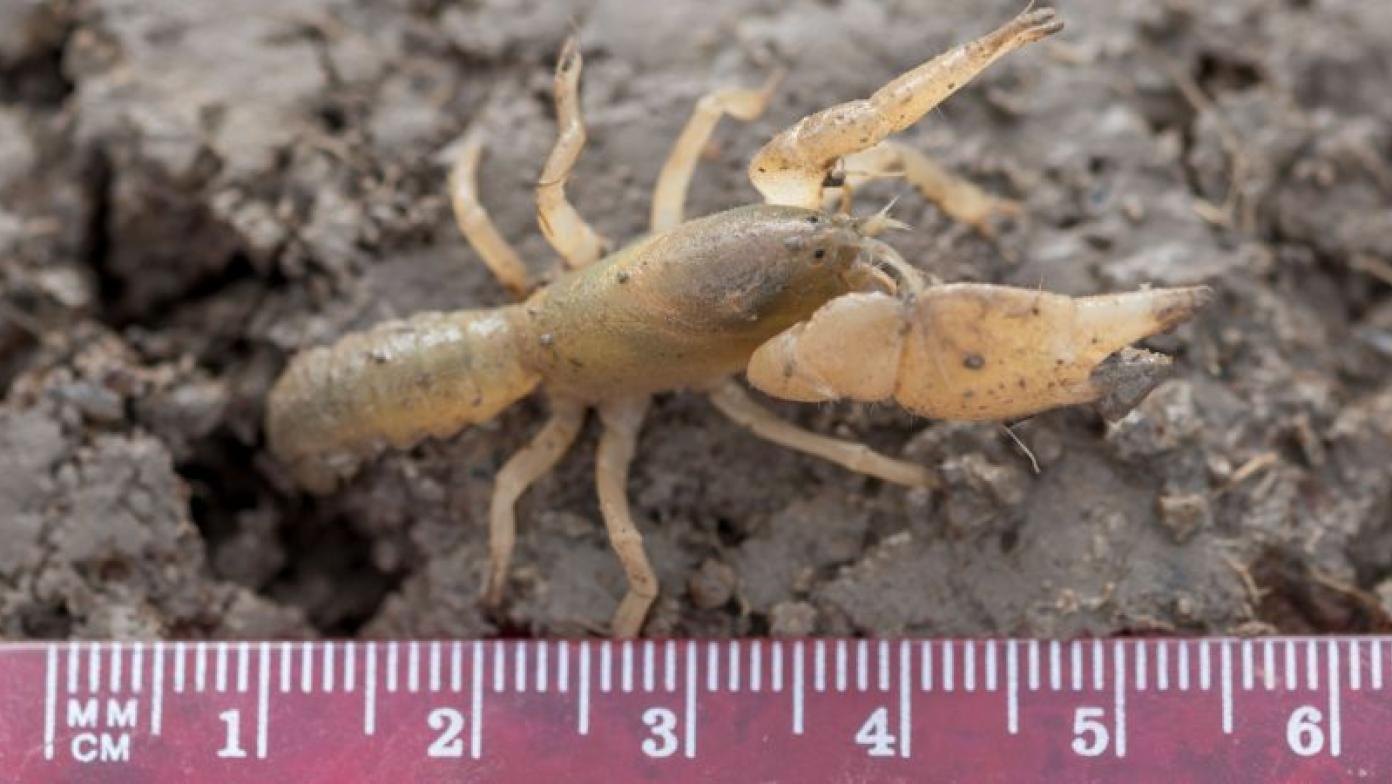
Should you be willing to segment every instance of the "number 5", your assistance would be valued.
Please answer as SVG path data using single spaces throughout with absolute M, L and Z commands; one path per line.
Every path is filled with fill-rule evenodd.
M 1107 748 L 1110 738 L 1107 727 L 1099 720 L 1106 715 L 1102 707 L 1078 707 L 1075 712 L 1073 726 L 1074 737 L 1071 744 L 1072 751 L 1081 756 L 1090 757 L 1100 756 Z

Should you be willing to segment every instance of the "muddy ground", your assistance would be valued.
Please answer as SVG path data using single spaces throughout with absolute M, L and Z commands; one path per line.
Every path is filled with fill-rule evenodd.
M 793 70 L 762 120 L 722 125 L 693 183 L 693 214 L 755 201 L 742 166 L 766 137 L 808 111 L 869 92 L 896 73 L 1020 11 L 1014 0 L 665 3 L 605 0 L 565 5 L 544 0 L 3 0 L 0 12 L 0 635 L 11 638 L 186 636 L 562 635 L 602 632 L 625 583 L 603 535 L 592 485 L 594 423 L 560 468 L 525 497 L 509 604 L 493 613 L 478 606 L 491 475 L 543 421 L 545 403 L 530 399 L 484 427 L 375 462 L 339 494 L 317 499 L 293 489 L 262 447 L 265 392 L 292 352 L 394 315 L 502 303 L 507 299 L 451 225 L 439 154 L 471 123 L 488 134 L 482 196 L 539 274 L 558 264 L 536 229 L 529 192 L 553 138 L 548 73 L 563 36 L 578 28 L 587 60 L 582 91 L 591 137 L 570 192 L 606 236 L 631 237 L 642 231 L 652 181 L 693 100 L 715 86 L 758 83 L 780 63 Z M 904 137 L 988 187 L 1024 202 L 1026 215 L 990 242 L 907 194 L 894 211 L 916 229 L 893 239 L 909 259 L 947 279 L 1007 282 L 1075 293 L 1208 281 L 1219 297 L 1197 321 L 1148 344 L 1176 356 L 1176 374 L 1119 425 L 1083 408 L 1047 413 L 1013 427 L 1039 467 L 997 426 L 925 422 L 886 407 L 774 405 L 785 417 L 941 468 L 945 492 L 904 491 L 753 439 L 691 393 L 661 397 L 646 424 L 629 490 L 665 590 L 646 628 L 652 634 L 1098 635 L 1154 632 L 1363 631 L 1386 627 L 1392 605 L 1392 53 L 1392 4 L 1367 0 L 1066 0 L 1064 34 L 1004 61 Z M 872 210 L 905 189 L 883 181 L 859 203 Z

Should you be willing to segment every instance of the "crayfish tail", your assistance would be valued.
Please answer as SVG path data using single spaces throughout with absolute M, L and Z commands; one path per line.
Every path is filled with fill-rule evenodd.
M 500 309 L 418 314 L 410 319 L 389 321 L 368 330 L 347 335 L 331 346 L 311 349 L 296 356 L 272 389 L 268 402 L 266 428 L 269 448 L 301 485 L 314 492 L 327 493 L 385 448 L 408 448 L 429 437 L 449 437 L 471 424 L 487 421 L 537 386 L 540 377 L 520 362 L 517 345 L 522 315 L 520 305 Z

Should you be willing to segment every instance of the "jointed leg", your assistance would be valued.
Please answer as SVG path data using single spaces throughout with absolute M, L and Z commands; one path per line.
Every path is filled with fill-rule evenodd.
M 448 187 L 456 223 L 468 242 L 503 286 L 519 299 L 527 296 L 531 287 L 527 268 L 511 245 L 498 231 L 479 200 L 477 192 L 477 171 L 483 143 L 475 132 L 469 132 L 450 170 Z
M 972 182 L 953 173 L 923 153 L 909 146 L 890 140 L 886 140 L 868 149 L 848 156 L 844 159 L 845 187 L 854 189 L 870 179 L 882 176 L 902 177 L 924 197 L 935 204 L 953 219 L 971 226 L 987 237 L 994 235 L 993 219 L 998 216 L 1019 214 L 1021 208 L 1017 202 L 993 196 Z
M 582 267 L 601 257 L 609 244 L 584 219 L 567 199 L 565 186 L 586 141 L 586 133 L 580 113 L 578 88 L 582 62 L 577 39 L 573 36 L 565 42 L 556 70 L 554 86 L 558 128 L 558 137 L 545 165 L 536 192 L 539 225 L 546 239 L 572 269 Z
M 811 115 L 776 136 L 757 153 L 749 166 L 749 178 L 768 203 L 820 208 L 823 182 L 839 158 L 869 147 L 909 126 L 1004 54 L 1062 29 L 1062 23 L 1051 8 L 1022 14 L 988 35 L 955 48 L 892 80 L 869 98 L 841 104 Z
M 615 637 L 633 637 L 639 633 L 648 611 L 658 592 L 658 582 L 644 550 L 641 535 L 632 520 L 626 492 L 629 467 L 635 451 L 637 436 L 649 403 L 647 398 L 615 401 L 599 407 L 599 413 L 604 427 L 596 455 L 596 480 L 601 509 L 612 547 L 621 561 L 628 580 L 628 590 L 612 620 L 611 631 Z
M 753 120 L 762 114 L 783 73 L 779 71 L 772 75 L 760 89 L 726 88 L 705 95 L 698 101 L 690 118 L 674 145 L 661 171 L 654 190 L 651 213 L 651 229 L 658 231 L 676 226 L 684 220 L 684 205 L 690 180 L 698 159 L 721 117 L 726 114 L 743 121 Z
M 534 481 L 552 469 L 573 442 L 584 421 L 585 407 L 568 401 L 552 400 L 552 416 L 529 443 L 510 458 L 497 475 L 490 505 L 489 524 L 490 564 L 485 590 L 485 602 L 493 606 L 501 602 L 507 578 L 509 564 L 516 537 L 515 503 Z
M 728 379 L 710 393 L 711 402 L 730 419 L 760 437 L 788 448 L 828 460 L 856 472 L 880 478 L 898 484 L 919 487 L 935 487 L 938 483 L 936 476 L 926 467 L 880 454 L 863 445 L 812 433 L 780 419 L 754 401 L 737 382 Z

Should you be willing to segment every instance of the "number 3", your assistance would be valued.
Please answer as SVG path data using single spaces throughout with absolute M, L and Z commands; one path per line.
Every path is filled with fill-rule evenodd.
M 650 728 L 654 737 L 644 739 L 641 745 L 642 750 L 648 757 L 664 758 L 673 754 L 677 748 L 677 739 L 674 732 L 677 722 L 675 713 L 670 709 L 655 707 L 646 710 L 642 715 L 642 720 L 645 725 Z

